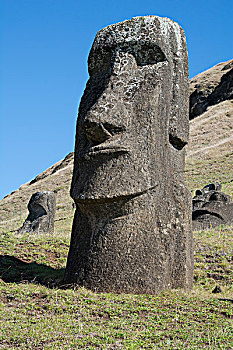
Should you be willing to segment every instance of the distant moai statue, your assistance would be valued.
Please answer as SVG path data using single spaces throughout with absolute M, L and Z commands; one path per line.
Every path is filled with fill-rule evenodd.
M 220 191 L 222 187 L 220 183 L 216 182 L 217 183 L 211 183 L 196 191 L 195 195 L 192 201 L 193 205 L 192 218 L 192 224 L 193 230 L 200 230 L 213 228 L 222 225 L 229 225 L 233 224 L 233 203 L 231 197 L 224 193 Z
M 56 208 L 56 196 L 54 192 L 48 191 L 43 191 L 41 192 L 37 192 L 32 195 L 28 205 L 29 214 L 22 227 L 18 231 L 18 233 L 34 233 L 38 234 L 45 233 L 54 234 L 54 219 Z
M 165 289 L 182 287 L 188 289 L 192 288 L 193 258 L 191 219 L 191 195 L 184 183 L 183 177 L 184 165 L 184 147 L 188 141 L 189 126 L 188 113 L 188 64 L 185 34 L 178 24 L 168 19 L 154 16 L 138 17 L 106 27 L 97 33 L 88 59 L 89 79 L 80 104 L 77 124 L 75 154 L 71 194 L 77 206 L 74 220 L 70 247 L 65 275 L 65 283 L 76 283 L 97 292 L 151 293 L 155 294 Z

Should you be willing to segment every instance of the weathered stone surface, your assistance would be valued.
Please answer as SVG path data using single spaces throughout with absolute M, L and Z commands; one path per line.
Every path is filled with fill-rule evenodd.
M 150 16 L 136 18 L 106 27 L 97 34 L 90 53 L 88 63 L 90 77 L 80 104 L 77 124 L 74 166 L 71 194 L 77 205 L 73 226 L 70 248 L 65 276 L 65 283 L 77 283 L 93 290 L 135 293 L 157 293 L 165 289 L 181 287 L 192 288 L 193 259 L 191 223 L 191 196 L 183 181 L 184 159 L 184 147 L 188 141 L 189 122 L 188 117 L 188 66 L 185 36 L 179 25 L 169 19 Z
M 32 195 L 28 205 L 29 214 L 22 227 L 18 231 L 18 233 L 26 233 L 26 232 L 39 234 L 43 233 L 47 233 L 54 234 L 54 219 L 56 208 L 56 196 L 54 192 L 46 191 L 38 192 Z
M 207 185 L 202 189 L 196 191 L 195 197 L 193 199 L 193 205 L 192 220 L 193 230 L 198 230 L 212 228 L 223 224 L 223 225 L 227 224 L 229 225 L 233 223 L 233 203 L 230 196 L 225 194 L 226 193 L 221 192 L 221 184 L 217 183 L 212 183 Z
M 230 100 L 233 99 L 233 60 L 221 63 L 198 75 L 190 80 L 190 120 L 205 112 L 209 106 L 218 104 L 222 101 Z

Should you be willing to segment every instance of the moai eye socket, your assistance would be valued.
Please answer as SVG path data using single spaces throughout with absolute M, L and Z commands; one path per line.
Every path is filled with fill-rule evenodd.
M 123 46 L 119 45 L 117 49 L 118 50 L 132 54 L 136 60 L 137 66 L 141 66 L 152 65 L 162 62 L 166 61 L 166 56 L 158 45 L 152 44 L 145 44 L 140 42 L 138 43 L 132 43 L 128 46 Z M 111 74 L 111 71 L 114 60 L 116 49 L 116 47 L 101 47 L 89 56 L 88 65 L 89 72 L 90 76 L 97 73 L 105 74 L 106 73 L 107 75 Z
M 135 57 L 138 66 L 154 65 L 160 62 L 166 61 L 166 58 L 163 52 L 160 48 L 159 46 L 150 44 L 141 44 L 134 46 L 134 50 L 133 54 Z
M 89 56 L 88 63 L 88 68 L 90 76 L 97 73 L 108 74 L 111 72 L 111 65 L 113 57 L 113 49 L 109 47 L 102 47 L 94 52 Z

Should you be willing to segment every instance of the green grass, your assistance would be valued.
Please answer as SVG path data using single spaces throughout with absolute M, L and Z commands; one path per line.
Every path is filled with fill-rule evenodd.
M 206 231 L 198 231 L 194 233 L 195 253 L 194 290 L 188 293 L 179 290 L 163 293 L 157 296 L 145 295 L 134 295 L 96 294 L 82 288 L 67 290 L 63 289 L 62 280 L 69 244 L 69 236 L 65 235 L 55 236 L 44 235 L 40 236 L 18 235 L 10 233 L 1 236 L 0 245 L 1 262 L 0 273 L 0 349 L 202 349 L 233 349 L 233 288 L 232 284 L 233 272 L 232 260 L 233 244 L 232 239 L 233 227 L 224 227 Z M 212 291 L 217 284 L 221 287 L 222 293 L 213 295 Z
M 0 276 L 7 282 L 33 281 L 35 283 L 39 283 L 53 286 L 59 284 L 63 277 L 64 269 L 69 247 L 69 236 L 59 236 L 59 237 L 48 235 L 35 236 L 27 234 L 23 235 L 16 235 L 12 233 L 8 233 L 0 235 Z
M 34 261 L 40 264 L 46 264 L 54 268 L 59 268 L 64 267 L 66 262 L 66 258 L 68 253 L 70 237 L 67 235 L 45 235 L 47 234 L 39 235 L 32 235 L 28 234 L 20 235 L 16 235 L 13 233 L 7 233 L 0 236 L 0 254 L 4 253 L 4 255 L 13 255 L 14 257 L 22 259 L 24 261 Z
M 232 306 L 230 301 L 216 299 L 208 300 L 198 297 L 195 292 L 188 294 L 177 292 L 164 293 L 160 296 L 140 295 L 134 295 L 94 294 L 84 289 L 74 290 L 51 290 L 40 286 L 12 284 L 8 286 L 0 284 L 2 329 L 0 339 L 5 348 L 36 349 L 179 349 L 195 349 L 206 348 L 229 349 L 233 347 L 232 314 Z
M 118 347 L 130 349 L 153 348 L 156 344 L 162 348 L 198 348 L 212 345 L 220 349 L 222 341 L 227 342 L 227 346 L 222 344 L 222 348 L 233 346 L 232 339 L 232 329 L 231 325 L 232 311 L 230 307 L 230 302 L 214 300 L 208 301 L 180 293 L 165 293 L 159 297 L 129 295 L 119 296 L 108 294 L 96 295 L 85 290 L 71 291 L 48 290 L 44 288 L 34 288 L 30 285 L 25 286 L 12 284 L 7 290 L 1 285 L 1 303 L 5 305 L 6 300 L 9 306 L 7 316 L 3 307 L 0 318 L 3 320 L 2 335 L 1 339 L 6 346 L 13 346 L 29 349 L 39 347 L 54 349 L 58 347 L 68 349 L 77 347 L 81 349 L 110 348 L 112 344 L 118 344 Z
M 233 233 L 233 227 L 229 226 L 220 227 L 210 230 L 194 232 L 194 255 L 195 261 L 194 280 L 197 287 L 206 289 L 207 291 L 213 289 L 217 283 L 224 290 L 229 292 L 229 294 L 233 296 L 233 239 L 232 241 Z

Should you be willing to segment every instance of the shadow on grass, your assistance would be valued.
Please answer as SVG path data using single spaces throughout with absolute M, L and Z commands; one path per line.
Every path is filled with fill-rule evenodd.
M 19 259 L 13 256 L 5 255 L 0 255 L 0 277 L 4 282 L 11 283 L 16 282 L 14 283 L 25 282 L 38 283 L 50 288 L 59 287 L 63 279 L 65 268 L 59 269 L 55 269 L 51 267 L 41 264 L 34 262 L 26 262 Z

